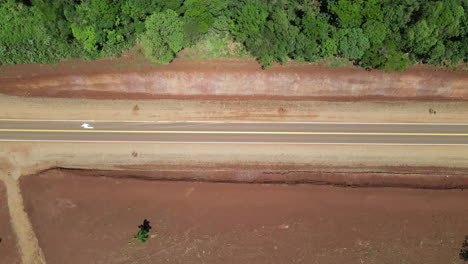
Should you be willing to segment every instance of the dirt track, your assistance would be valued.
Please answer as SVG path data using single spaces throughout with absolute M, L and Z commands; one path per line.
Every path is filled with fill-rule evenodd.
M 457 257 L 468 228 L 468 211 L 465 205 L 468 195 L 466 191 L 456 190 L 446 191 L 378 188 L 357 189 L 307 185 L 261 185 L 167 182 L 154 182 L 126 179 L 82 177 L 79 172 L 51 171 L 46 173 L 22 178 L 21 185 L 25 197 L 26 209 L 30 215 L 48 264 L 75 263 L 280 263 L 340 263 L 363 264 L 374 263 L 385 264 L 404 263 L 419 264 L 462 263 Z M 157 235 L 146 243 L 129 244 L 139 225 L 145 218 L 149 219 Z
M 11 264 L 20 264 L 20 257 L 16 243 L 17 240 L 10 224 L 10 218 L 7 197 L 6 189 L 2 181 L 0 181 L 0 263 Z

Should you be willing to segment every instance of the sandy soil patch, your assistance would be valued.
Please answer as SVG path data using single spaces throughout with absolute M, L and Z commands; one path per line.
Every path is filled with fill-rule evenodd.
M 363 146 L 355 145 L 283 145 L 213 144 L 169 144 L 123 143 L 119 144 L 107 143 L 52 143 L 30 142 L 2 142 L 0 146 L 5 152 L 0 153 L 16 167 L 23 175 L 54 167 L 109 170 L 132 170 L 137 168 L 143 170 L 168 170 L 193 169 L 202 170 L 207 168 L 214 169 L 233 168 L 240 169 L 258 166 L 265 168 L 272 166 L 288 166 L 288 168 L 315 169 L 319 167 L 348 167 L 359 168 L 400 167 L 411 173 L 411 167 L 427 167 L 468 168 L 468 148 L 464 146 L 383 146 L 367 145 Z
M 468 103 L 458 102 L 344 102 L 261 100 L 254 101 L 248 100 L 168 100 L 104 100 L 52 98 L 28 98 L 0 95 L 0 118 L 11 119 L 87 120 L 135 120 L 154 121 L 169 120 L 188 121 L 192 120 L 237 121 L 314 122 L 380 122 L 447 123 L 467 123 Z
M 40 175 L 22 178 L 21 185 L 25 198 L 26 208 L 31 218 L 48 263 L 221 263 L 404 263 L 419 264 L 462 263 L 458 255 L 468 228 L 468 211 L 465 205 L 468 195 L 467 191 L 453 190 L 418 190 L 391 188 L 363 189 L 305 185 L 279 185 L 161 182 L 152 182 L 127 179 L 96 178 L 82 177 L 75 173 L 56 171 L 50 171 Z M 129 244 L 144 218 L 150 220 L 154 237 L 143 243 Z
M 0 180 L 0 263 L 11 264 L 20 264 L 21 262 L 18 249 L 16 248 L 17 241 L 10 223 L 10 219 L 8 203 L 6 189 L 3 183 Z

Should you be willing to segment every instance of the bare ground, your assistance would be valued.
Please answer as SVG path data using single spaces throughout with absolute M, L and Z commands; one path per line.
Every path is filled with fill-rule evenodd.
M 190 99 L 194 100 L 223 98 L 230 100 L 240 99 L 257 100 L 285 99 L 290 100 L 365 101 L 382 100 L 445 101 L 468 101 L 467 83 L 468 79 L 468 71 L 450 72 L 446 69 L 427 66 L 415 66 L 402 73 L 385 73 L 381 71 L 369 72 L 361 68 L 351 67 L 332 67 L 293 63 L 282 66 L 277 65 L 268 71 L 262 71 L 256 61 L 235 59 L 225 60 L 193 60 L 180 58 L 168 65 L 154 65 L 143 59 L 129 56 L 118 59 L 107 59 L 95 61 L 69 61 L 51 65 L 36 64 L 5 66 L 0 67 L 0 93 L 19 96 L 109 99 Z
M 411 167 L 464 169 L 468 167 L 468 148 L 464 146 L 378 146 L 368 145 L 364 146 L 354 145 L 279 145 L 229 144 L 173 144 L 123 143 L 119 144 L 105 143 L 56 143 L 34 142 L 2 142 L 0 146 L 5 151 L 0 153 L 0 157 L 10 161 L 23 175 L 54 167 L 111 170 L 132 170 L 136 169 L 148 171 L 175 170 L 232 169 L 236 170 L 257 167 L 262 169 L 270 167 L 283 166 L 283 170 L 298 168 L 302 170 L 311 170 L 319 168 L 369 168 L 373 171 L 377 171 L 381 168 L 399 168 L 407 172 L 415 172 Z M 276 175 L 281 178 L 281 174 Z
M 124 121 L 128 120 L 159 121 L 167 120 L 172 121 L 214 120 L 235 121 L 312 122 L 381 122 L 446 123 L 467 123 L 468 103 L 461 102 L 341 102 L 265 100 L 252 101 L 248 100 L 233 101 L 211 100 L 102 100 L 59 98 L 28 98 L 0 95 L 0 118 L 7 119 L 91 120 L 109 120 Z
M 100 177 L 82 177 L 79 171 L 53 171 L 21 178 L 21 186 L 25 199 L 26 207 L 46 257 L 47 263 L 220 263 L 345 263 L 366 264 L 370 263 L 453 264 L 462 263 L 458 255 L 468 228 L 468 211 L 465 205 L 468 193 L 460 190 L 425 190 L 390 188 L 344 188 L 328 186 L 299 185 L 198 183 L 194 182 L 151 182 L 132 179 Z M 137 241 L 129 244 L 145 217 L 151 222 L 153 236 L 144 244 Z
M 116 170 L 111 172 L 104 170 L 65 169 L 79 172 L 81 176 L 96 177 L 129 178 L 150 181 L 188 181 L 234 183 L 277 183 L 300 184 L 307 183 L 319 185 L 327 185 L 357 187 L 399 187 L 433 189 L 468 189 L 468 169 L 454 169 L 431 167 L 422 168 L 418 167 L 367 167 L 363 168 L 351 167 L 322 167 L 312 168 L 306 165 L 300 166 L 262 166 L 254 165 L 232 166 L 227 169 L 225 164 L 218 164 L 211 167 L 195 167 L 173 166 L 173 168 L 160 168 L 151 170 L 151 166 L 126 166 L 128 170 Z M 52 168 L 61 170 L 63 168 Z
M 10 218 L 8 202 L 6 189 L 2 181 L 0 181 L 0 263 L 11 264 L 17 264 L 21 263 L 20 255 L 16 246 L 17 240 L 10 223 Z

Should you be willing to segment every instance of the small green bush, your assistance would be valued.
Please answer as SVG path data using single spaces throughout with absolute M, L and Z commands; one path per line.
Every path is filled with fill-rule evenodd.
M 138 226 L 139 230 L 137 234 L 138 235 L 135 235 L 133 239 L 136 240 L 137 240 L 143 243 L 146 242 L 149 237 L 149 234 L 152 227 L 150 226 L 150 222 L 146 219 L 144 219 L 143 224 Z

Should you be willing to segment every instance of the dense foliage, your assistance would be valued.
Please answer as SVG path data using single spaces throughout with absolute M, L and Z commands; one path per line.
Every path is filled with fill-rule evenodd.
M 69 58 L 79 58 L 92 59 L 109 56 L 115 56 L 139 43 L 148 57 L 158 63 L 169 63 L 182 48 L 196 45 L 207 34 L 214 32 L 226 32 L 267 68 L 274 62 L 282 63 L 291 60 L 312 62 L 322 58 L 336 56 L 348 59 L 363 67 L 400 71 L 414 63 L 428 63 L 438 65 L 455 65 L 466 61 L 468 53 L 468 0 L 255 0 L 0 0 L 0 64 L 12 64 L 38 62 L 51 62 Z

